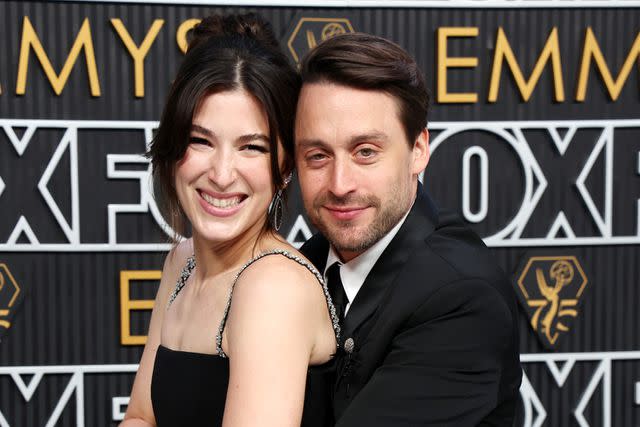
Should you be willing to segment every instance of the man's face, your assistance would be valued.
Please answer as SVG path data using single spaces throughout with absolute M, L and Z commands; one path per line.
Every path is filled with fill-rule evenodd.
M 421 133 L 411 148 L 398 116 L 398 109 L 395 99 L 383 92 L 357 89 L 331 83 L 313 83 L 303 85 L 298 105 L 296 121 L 296 162 L 305 208 L 312 222 L 323 233 L 346 262 L 368 249 L 393 228 L 408 210 L 414 200 L 418 175 L 426 166 L 429 156 L 427 130 Z

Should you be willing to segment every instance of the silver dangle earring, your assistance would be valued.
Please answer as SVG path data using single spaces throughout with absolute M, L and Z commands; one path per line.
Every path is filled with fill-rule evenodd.
M 267 213 L 270 220 L 275 231 L 279 231 L 282 225 L 283 214 L 284 210 L 282 193 L 284 189 L 290 182 L 292 178 L 292 172 L 284 179 L 284 183 L 283 187 L 277 190 L 269 206 Z

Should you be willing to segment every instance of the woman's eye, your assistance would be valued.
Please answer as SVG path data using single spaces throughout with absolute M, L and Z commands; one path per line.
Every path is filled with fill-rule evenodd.
M 261 145 L 253 144 L 247 144 L 242 147 L 243 150 L 256 151 L 256 152 L 265 153 L 269 152 L 268 148 Z
M 192 136 L 192 137 L 189 138 L 189 143 L 192 144 L 196 144 L 209 145 L 209 143 L 206 139 Z

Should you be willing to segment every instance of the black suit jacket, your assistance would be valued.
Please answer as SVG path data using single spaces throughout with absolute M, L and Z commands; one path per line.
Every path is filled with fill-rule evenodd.
M 512 286 L 477 235 L 467 228 L 455 214 L 440 213 L 419 184 L 417 198 L 404 224 L 374 266 L 352 304 L 342 326 L 341 349 L 346 339 L 354 339 L 355 349 L 350 355 L 343 350 L 338 351 L 333 401 L 336 426 L 400 426 L 445 425 L 458 426 L 489 425 L 512 426 L 521 377 L 518 348 L 517 305 Z M 301 248 L 302 252 L 323 272 L 330 244 L 318 233 Z

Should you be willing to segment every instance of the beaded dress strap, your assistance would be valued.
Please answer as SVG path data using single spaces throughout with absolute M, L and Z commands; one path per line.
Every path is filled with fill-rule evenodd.
M 186 264 L 183 268 L 173 291 L 170 295 L 167 305 L 167 310 L 185 285 L 187 281 L 195 267 L 195 256 L 191 255 L 187 260 Z
M 273 255 L 281 255 L 292 260 L 305 267 L 313 274 L 321 285 L 326 299 L 334 331 L 336 338 L 336 342 L 339 342 L 340 334 L 340 327 L 336 310 L 329 293 L 328 288 L 322 276 L 312 264 L 305 260 L 283 249 L 274 249 L 260 254 L 250 260 L 241 267 L 234 277 L 227 302 L 219 328 L 216 337 L 216 344 L 217 354 L 225 359 L 227 356 L 222 348 L 222 336 L 226 323 L 232 300 L 233 291 L 237 281 L 244 270 L 252 264 L 266 256 Z

